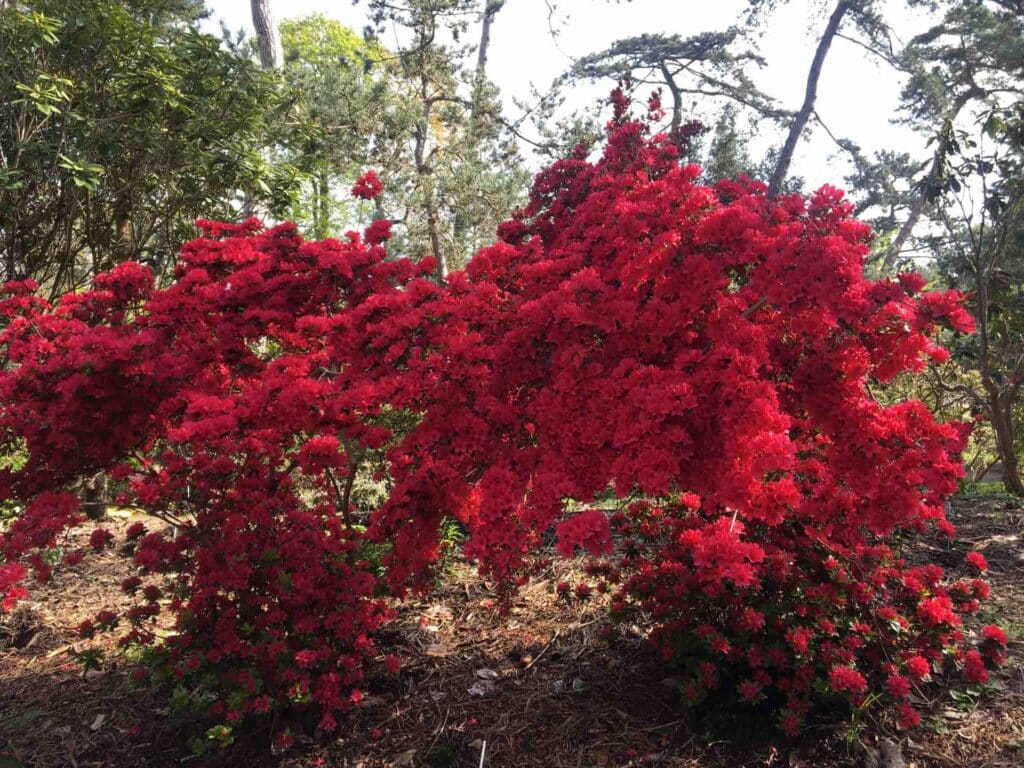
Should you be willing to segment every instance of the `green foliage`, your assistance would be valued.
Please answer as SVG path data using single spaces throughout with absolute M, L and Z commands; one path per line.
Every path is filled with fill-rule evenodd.
M 224 49 L 217 38 L 197 31 L 203 4 L 187 0 L 35 0 L 8 4 L 0 12 L 0 254 L 6 277 L 34 277 L 53 294 L 81 285 L 95 273 L 125 259 L 146 261 L 161 271 L 167 267 L 196 217 L 232 217 L 242 201 L 262 202 L 275 211 L 290 201 L 290 168 L 268 165 L 262 152 L 286 120 L 290 102 L 275 79 L 242 55 Z
M 1011 499 L 1016 498 L 1011 494 L 1007 493 L 1002 482 L 984 481 L 964 481 L 961 486 L 960 493 L 964 495 L 973 496 L 984 496 L 996 499 Z
M 725 179 L 734 179 L 744 173 L 756 179 L 762 176 L 765 169 L 759 168 L 748 154 L 746 146 L 751 137 L 750 132 L 738 127 L 739 116 L 737 108 L 732 104 L 727 104 L 720 113 L 713 130 L 703 173 L 710 183 Z
M 469 6 L 461 2 L 399 4 L 374 11 L 399 24 L 408 25 L 415 39 L 407 50 L 390 51 L 372 37 L 363 38 L 336 20 L 317 15 L 282 22 L 281 33 L 285 55 L 284 78 L 299 97 L 300 127 L 283 147 L 281 158 L 301 173 L 301 189 L 289 213 L 314 237 L 336 236 L 347 229 L 385 218 L 396 222 L 390 250 L 417 258 L 431 254 L 451 268 L 461 267 L 473 252 L 492 238 L 494 229 L 519 198 L 527 183 L 514 145 L 503 133 L 494 88 L 476 81 L 462 66 L 467 50 L 441 44 L 431 32 L 458 6 Z M 367 167 L 379 172 L 386 191 L 372 203 L 353 201 L 348 189 Z
M 388 52 L 374 42 L 368 42 L 340 22 L 318 15 L 283 21 L 280 28 L 285 60 L 283 75 L 296 94 L 301 95 L 297 107 L 301 116 L 299 129 L 284 148 L 284 159 L 301 173 L 301 186 L 289 213 L 315 239 L 338 234 L 372 213 L 352 200 L 348 189 L 365 168 L 383 169 L 413 122 L 413 109 L 388 73 Z

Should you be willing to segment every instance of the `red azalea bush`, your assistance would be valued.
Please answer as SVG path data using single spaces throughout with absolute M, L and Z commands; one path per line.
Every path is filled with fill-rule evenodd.
M 0 312 L 6 321 L 0 340 L 6 364 L 0 375 L 0 433 L 5 444 L 28 452 L 22 469 L 0 471 L 0 497 L 24 500 L 26 508 L 0 539 L 5 608 L 17 596 L 23 558 L 42 581 L 51 571 L 40 552 L 54 546 L 59 533 L 83 519 L 76 496 L 64 490 L 78 477 L 103 470 L 127 485 L 118 502 L 145 510 L 157 519 L 152 531 L 138 522 L 126 532 L 139 576 L 121 586 L 136 597 L 136 606 L 119 617 L 106 610 L 79 628 L 82 635 L 121 626 L 124 644 L 151 645 L 153 669 L 187 689 L 193 702 L 229 722 L 288 703 L 313 703 L 322 715 L 320 726 L 330 731 L 337 713 L 358 702 L 366 661 L 377 655 L 371 635 L 390 614 L 362 545 L 366 530 L 352 517 L 351 486 L 366 452 L 380 449 L 392 436 L 381 402 L 402 407 L 410 383 L 395 373 L 403 353 L 385 338 L 413 323 L 426 344 L 431 340 L 430 320 L 416 318 L 416 306 L 438 295 L 438 286 L 416 277 L 433 266 L 386 260 L 384 249 L 351 233 L 346 241 L 303 242 L 290 224 L 263 232 L 255 221 L 237 227 L 201 221 L 206 236 L 185 246 L 173 286 L 156 291 L 146 268 L 127 263 L 98 278 L 92 292 L 65 295 L 52 308 L 33 296 L 30 284 L 9 285 Z M 156 623 L 164 610 L 173 615 L 173 632 L 162 640 Z M 95 549 L 111 545 L 111 533 L 97 528 L 88 541 Z
M 970 680 L 984 677 L 978 659 L 965 649 L 961 615 L 975 611 L 988 589 L 980 580 L 944 584 L 941 567 L 912 567 L 893 550 L 893 537 L 938 529 L 952 536 L 943 503 L 957 488 L 968 424 L 938 424 L 919 401 L 882 407 L 866 386 L 947 356 L 934 339 L 941 326 L 968 333 L 974 325 L 954 292 L 926 293 L 919 275 L 870 282 L 862 273 L 871 233 L 834 188 L 769 200 L 762 184 L 745 180 L 702 187 L 696 166 L 681 164 L 678 146 L 626 117 L 620 100 L 603 156 L 592 164 L 582 152 L 539 174 L 526 210 L 500 227 L 501 242 L 481 251 L 450 287 L 457 310 L 487 351 L 486 374 L 463 378 L 447 395 L 434 435 L 418 430 L 418 455 L 471 533 L 466 550 L 499 577 L 511 578 L 524 568 L 524 556 L 555 523 L 563 555 L 580 546 L 596 555 L 612 549 L 608 512 L 595 508 L 565 519 L 565 499 L 591 504 L 611 485 L 619 499 L 646 498 L 611 517 L 620 545 L 614 557 L 594 567 L 602 585 L 619 584 L 614 613 L 655 623 L 652 638 L 669 658 L 690 669 L 686 693 L 695 700 L 710 690 L 735 690 L 748 701 L 770 700 L 791 732 L 823 688 L 859 706 L 873 692 L 889 697 L 905 726 L 918 717 L 906 704 L 908 668 L 919 678 L 949 662 L 959 663 Z M 384 507 L 379 523 L 411 504 Z M 998 662 L 1000 646 L 993 642 L 987 658 Z
M 821 689 L 859 703 L 878 692 L 898 704 L 901 724 L 917 718 L 905 702 L 911 684 L 953 659 L 975 680 L 1004 653 L 1005 638 L 988 629 L 980 652 L 965 650 L 961 622 L 987 590 L 982 582 L 944 583 L 941 568 L 908 566 L 892 548 L 893 537 L 949 526 L 942 505 L 956 487 L 967 426 L 937 423 L 920 402 L 882 407 L 865 387 L 944 356 L 934 337 L 943 324 L 967 332 L 972 324 L 955 293 L 924 293 L 920 276 L 869 282 L 862 272 L 870 234 L 835 188 L 770 200 L 762 184 L 744 180 L 705 187 L 677 144 L 630 117 L 619 93 L 603 156 L 591 163 L 583 150 L 538 174 L 528 206 L 499 228 L 499 239 L 441 287 L 425 278 L 435 265 L 387 258 L 388 225 L 379 222 L 343 241 L 303 242 L 292 226 L 202 224 L 206 236 L 185 246 L 174 284 L 158 291 L 144 268 L 127 263 L 50 308 L 25 284 L 9 284 L 1 315 L 0 441 L 28 452 L 24 468 L 0 471 L 0 498 L 17 498 L 26 509 L 1 539 L 0 585 L 10 602 L 24 560 L 43 578 L 49 569 L 39 553 L 81 517 L 77 499 L 65 490 L 78 477 L 105 469 L 128 484 L 123 500 L 173 525 L 129 532 L 140 578 L 123 586 L 143 599 L 126 617 L 98 616 L 96 626 L 126 625 L 125 641 L 157 645 L 156 669 L 182 682 L 215 715 L 231 720 L 290 702 L 315 703 L 325 728 L 360 696 L 357 686 L 374 651 L 371 634 L 389 614 L 378 595 L 428 587 L 443 518 L 453 515 L 468 528 L 466 552 L 510 588 L 527 575 L 526 556 L 554 526 L 563 555 L 580 547 L 605 559 L 594 566 L 601 588 L 617 584 L 614 612 L 648 620 L 665 657 L 689 667 L 687 694 L 696 699 L 715 688 L 780 706 L 783 726 L 793 729 Z M 352 482 L 373 455 L 390 477 L 390 494 L 364 528 L 351 509 Z M 163 609 L 174 614 L 175 632 L 159 643 L 151 626 Z M 352 192 L 372 198 L 381 184 L 367 173 Z M 384 549 L 381 581 L 367 555 L 369 543 Z M 624 501 L 620 512 L 597 507 L 610 490 Z M 172 578 L 167 594 L 150 574 Z M 567 516 L 567 498 L 587 509 Z

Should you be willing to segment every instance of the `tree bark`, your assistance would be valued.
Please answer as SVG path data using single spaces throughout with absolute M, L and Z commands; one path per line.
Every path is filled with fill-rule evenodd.
M 482 21 L 481 37 L 477 55 L 476 76 L 478 87 L 486 75 L 487 60 L 490 40 L 490 34 L 494 18 L 504 5 L 505 0 L 486 0 Z
M 328 175 L 326 171 L 321 171 L 314 183 L 316 187 L 314 206 L 314 227 L 317 239 L 322 239 L 328 237 L 330 233 L 330 191 Z
M 485 0 L 482 22 L 480 42 L 478 47 L 468 130 L 469 145 L 472 151 L 476 153 L 476 138 L 480 127 L 481 113 L 483 108 L 484 92 L 487 83 L 486 72 L 492 25 L 496 15 L 504 5 L 505 0 Z M 455 212 L 453 223 L 453 247 L 460 252 L 465 248 L 469 225 L 465 211 L 460 209 Z
M 423 103 L 422 114 L 422 122 L 416 127 L 415 134 L 414 157 L 419 189 L 423 196 L 423 202 L 429 239 L 437 265 L 436 275 L 439 282 L 446 280 L 448 275 L 448 263 L 441 235 L 434 186 L 431 180 L 433 169 L 428 160 L 428 143 L 433 100 L 429 92 L 430 83 L 427 74 L 422 74 L 420 84 L 420 95 Z
M 1024 496 L 1024 483 L 1021 478 L 1015 443 L 1015 432 L 1012 412 L 1013 396 L 1004 397 L 1004 391 L 992 375 L 988 327 L 989 311 L 989 270 L 980 241 L 972 261 L 976 279 L 975 308 L 979 348 L 978 369 L 985 394 L 988 413 L 995 435 L 997 449 L 1003 463 L 1004 485 L 1007 491 L 1018 496 Z
M 769 184 L 768 196 L 778 195 L 788 174 L 796 146 L 814 110 L 818 85 L 824 61 L 846 13 L 850 8 L 848 0 L 840 0 L 833 11 L 817 46 L 807 78 L 804 101 L 792 123 Z
M 999 455 L 1003 465 L 1004 479 L 1004 485 L 1007 491 L 1017 496 L 1024 496 L 1024 482 L 1021 478 L 1019 460 L 1015 445 L 1015 432 L 1010 409 L 1005 407 L 1001 397 L 996 394 L 992 394 L 989 399 L 990 417 L 996 439 Z
M 979 89 L 971 88 L 957 98 L 948 114 L 927 175 L 920 193 L 911 208 L 907 219 L 886 251 L 881 267 L 881 275 L 887 275 L 893 267 L 903 247 L 923 213 L 927 204 L 930 188 L 940 181 L 952 138 L 954 121 L 970 99 L 983 94 Z
M 251 0 L 251 7 L 252 19 L 258 40 L 261 64 L 266 69 L 279 69 L 283 63 L 283 54 L 279 31 L 270 8 L 271 0 Z
M 666 62 L 664 60 L 660 62 L 660 69 L 670 92 L 672 99 L 672 111 L 670 132 L 670 136 L 674 140 L 678 139 L 682 118 L 682 111 L 683 107 L 681 91 L 670 71 Z

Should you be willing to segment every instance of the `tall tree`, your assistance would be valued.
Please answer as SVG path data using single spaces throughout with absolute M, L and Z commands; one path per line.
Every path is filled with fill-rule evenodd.
M 836 39 L 847 41 L 860 47 L 890 64 L 897 65 L 897 53 L 894 35 L 883 17 L 882 10 L 885 4 L 880 0 L 837 0 L 834 4 L 829 0 L 815 0 L 815 5 L 828 12 L 826 23 L 817 41 L 804 86 L 804 96 L 800 107 L 792 114 L 783 143 L 776 157 L 769 183 L 769 194 L 776 195 L 784 190 L 797 146 L 813 121 L 821 123 L 821 119 L 816 110 L 819 86 L 828 55 Z M 749 22 L 756 23 L 787 0 L 748 0 L 750 8 Z M 903 0 L 910 6 L 930 4 L 932 0 Z M 848 149 L 841 143 L 841 149 Z
M 1010 145 L 974 153 L 956 162 L 959 173 L 971 172 L 974 185 L 945 192 L 941 216 L 944 226 L 942 238 L 936 242 L 939 266 L 950 284 L 971 292 L 973 309 L 977 322 L 977 333 L 961 341 L 955 350 L 959 364 L 978 373 L 976 379 L 963 376 L 946 383 L 947 388 L 966 392 L 992 426 L 1007 491 L 1024 496 L 1019 455 L 1024 432 L 1021 427 L 1022 410 L 1021 389 L 1024 384 L 1024 180 L 1024 147 L 1018 143 L 1024 134 L 1018 125 L 1010 133 Z
M 720 32 L 706 32 L 685 39 L 678 35 L 648 34 L 618 40 L 605 50 L 587 55 L 576 62 L 568 75 L 568 80 L 629 77 L 636 86 L 659 86 L 666 89 L 671 99 L 669 130 L 676 135 L 687 119 L 702 118 L 710 114 L 709 105 L 735 103 L 749 108 L 762 116 L 781 118 L 786 114 L 767 96 L 756 88 L 743 68 L 749 65 L 763 66 L 764 60 L 754 52 L 739 47 L 740 30 L 736 27 Z
M 804 98 L 800 108 L 794 115 L 769 182 L 769 195 L 777 195 L 781 190 L 789 171 L 797 144 L 814 112 L 819 82 L 826 57 L 845 17 L 852 5 L 848 0 L 840 0 L 833 9 L 823 32 L 818 41 L 806 81 Z
M 1024 179 L 1024 17 L 1014 3 L 974 0 L 949 7 L 939 24 L 912 42 L 906 51 L 914 70 L 903 96 L 909 123 L 932 133 L 936 148 L 915 190 L 916 200 L 899 236 L 885 256 L 884 267 L 892 268 L 912 227 L 925 220 L 929 225 L 920 239 L 937 253 L 939 269 L 951 284 L 970 292 L 979 329 L 955 349 L 958 364 L 971 375 L 945 381 L 945 386 L 968 395 L 991 424 L 1008 491 L 1024 496 L 1024 483 L 1020 475 L 1024 373 Z
M 301 185 L 290 216 L 311 235 L 320 239 L 346 230 L 356 224 L 360 211 L 348 191 L 357 177 L 370 166 L 389 179 L 388 199 L 393 199 L 396 192 L 389 180 L 401 175 L 407 157 L 405 144 L 415 116 L 405 83 L 397 78 L 392 54 L 376 43 L 367 40 L 338 21 L 315 15 L 306 18 L 286 20 L 280 26 L 286 61 L 282 70 L 284 79 L 298 95 L 299 128 L 281 150 L 286 163 L 295 166 L 301 174 Z
M 746 149 L 750 136 L 738 126 L 739 117 L 737 108 L 732 104 L 727 104 L 723 108 L 714 126 L 706 160 L 704 164 L 704 174 L 707 181 L 714 182 L 729 178 L 735 178 L 741 174 L 756 175 L 755 164 Z
M 992 104 L 1021 98 L 1024 91 L 1024 17 L 1014 3 L 995 0 L 970 0 L 951 5 L 939 23 L 910 42 L 901 56 L 902 67 L 911 74 L 903 93 L 903 108 L 907 124 L 930 136 L 934 149 L 915 185 L 916 196 L 905 220 L 884 254 L 882 270 L 888 273 L 896 265 L 917 226 L 937 204 L 941 205 L 943 192 L 959 184 L 951 162 L 959 152 L 958 125 L 973 121 Z
M 438 261 L 438 277 L 443 279 L 449 271 L 462 265 L 477 247 L 492 237 L 496 225 L 522 195 L 527 181 L 514 139 L 505 128 L 496 90 L 480 79 L 480 48 L 476 47 L 476 68 L 469 68 L 475 46 L 462 44 L 472 23 L 491 24 L 500 5 L 484 0 L 369 0 L 373 28 L 379 32 L 388 24 L 407 30 L 409 42 L 395 51 L 396 75 L 407 90 L 417 114 L 411 129 L 411 160 L 407 177 L 411 193 L 404 196 L 395 217 L 405 224 L 407 243 L 416 252 L 433 254 Z

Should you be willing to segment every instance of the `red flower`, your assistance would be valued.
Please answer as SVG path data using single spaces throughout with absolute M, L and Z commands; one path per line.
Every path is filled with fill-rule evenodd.
M 898 713 L 897 726 L 904 731 L 915 727 L 919 725 L 921 721 L 919 713 L 907 704 L 901 704 L 898 708 Z
M 983 658 L 977 650 L 971 649 L 965 653 L 963 661 L 963 673 L 966 680 L 973 683 L 985 683 L 988 679 L 989 675 L 984 663 Z
M 596 509 L 590 509 L 576 514 L 560 523 L 557 528 L 557 550 L 564 557 L 571 557 L 577 546 L 584 548 L 593 555 L 599 555 L 610 551 L 610 524 L 607 516 L 603 511 Z
M 987 572 L 988 568 L 988 564 L 986 558 L 979 552 L 975 551 L 967 552 L 966 560 L 981 573 Z
M 363 175 L 358 178 L 351 191 L 354 196 L 363 199 L 372 199 L 378 196 L 383 190 L 383 184 L 373 170 L 368 170 Z
M 365 232 L 365 238 L 367 242 L 374 245 L 378 245 L 390 239 L 392 235 L 392 222 L 389 220 L 374 220 L 367 228 Z
M 98 550 L 105 548 L 113 540 L 114 536 L 110 531 L 103 529 L 96 529 L 92 531 L 89 539 L 89 543 L 92 548 Z
M 906 661 L 905 668 L 908 675 L 915 679 L 923 679 L 931 674 L 931 667 L 927 660 L 920 656 L 913 656 Z
M 909 695 L 911 688 L 910 680 L 900 675 L 892 675 L 886 679 L 885 687 L 888 692 L 894 697 L 900 699 L 905 698 Z
M 989 624 L 982 628 L 981 633 L 981 637 L 986 640 L 996 643 L 997 645 L 1004 646 L 1008 644 L 1008 636 L 1001 628 L 995 625 Z
M 809 649 L 809 643 L 814 634 L 808 629 L 804 627 L 797 627 L 788 631 L 784 637 L 787 641 L 797 653 L 806 653 Z
M 80 550 L 73 550 L 65 553 L 63 560 L 64 564 L 70 566 L 75 566 L 82 562 L 86 554 Z
M 829 675 L 829 683 L 833 690 L 837 692 L 848 692 L 852 694 L 860 694 L 867 690 L 867 681 L 861 673 L 851 667 L 843 666 L 836 666 L 831 668 Z
M 759 697 L 762 687 L 761 683 L 753 680 L 748 680 L 741 683 L 738 689 L 744 701 L 753 702 Z

